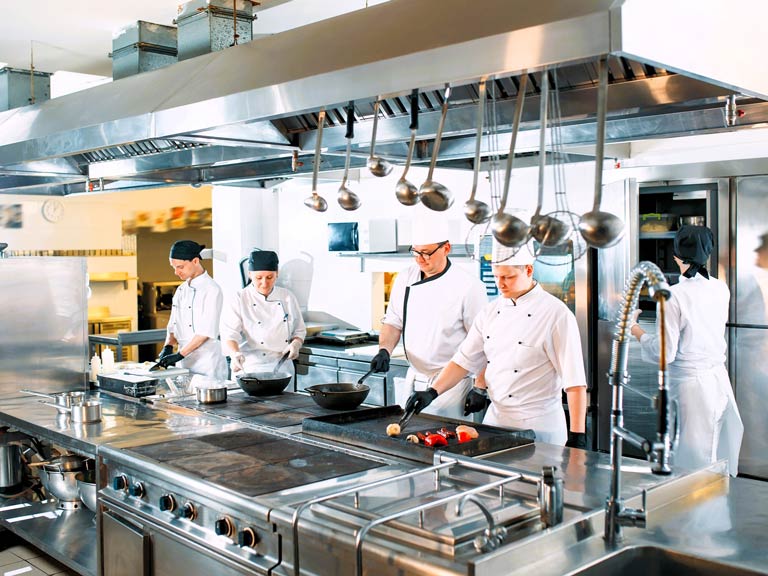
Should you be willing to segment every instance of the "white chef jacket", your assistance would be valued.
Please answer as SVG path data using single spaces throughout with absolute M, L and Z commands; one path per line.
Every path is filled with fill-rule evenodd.
M 285 288 L 274 286 L 272 292 L 266 297 L 258 292 L 252 283 L 239 291 L 226 308 L 222 316 L 221 331 L 221 339 L 238 341 L 241 353 L 245 356 L 244 372 L 260 372 L 272 369 L 281 356 L 284 349 L 293 338 L 299 338 L 303 341 L 306 335 L 306 329 L 298 302 L 293 294 Z M 280 370 L 293 371 L 292 362 L 285 362 Z
M 587 387 L 579 332 L 575 317 L 563 302 L 548 293 L 537 283 L 531 290 L 516 300 L 509 298 L 500 298 L 488 304 L 478 316 L 467 337 L 451 360 L 467 370 L 476 372 L 486 367 L 485 377 L 489 396 L 492 402 L 484 419 L 485 424 L 534 429 L 538 440 L 562 445 L 568 439 L 562 403 L 562 389 L 574 387 Z
M 176 289 L 172 301 L 172 310 L 167 329 L 168 333 L 172 333 L 178 342 L 179 351 L 197 335 L 205 336 L 209 339 L 181 361 L 178 366 L 188 369 L 192 374 L 199 374 L 220 380 L 226 379 L 227 375 L 226 360 L 217 341 L 219 334 L 219 325 L 223 303 L 223 298 L 221 289 L 208 273 L 204 273 L 183 283 Z
M 680 442 L 674 457 L 677 464 L 689 468 L 705 466 L 723 457 L 728 457 L 730 473 L 736 476 L 743 427 L 725 365 L 727 345 L 725 335 L 730 295 L 727 285 L 714 277 L 706 278 L 697 273 L 692 279 L 681 275 L 679 284 L 671 287 L 671 297 L 665 304 L 666 356 L 672 396 L 678 400 L 680 413 Z M 658 334 L 645 333 L 640 339 L 643 361 L 658 363 L 660 354 L 660 339 Z
M 402 406 L 413 391 L 426 389 L 439 372 L 448 362 L 468 333 L 476 316 L 487 302 L 485 287 L 479 279 L 456 267 L 448 260 L 446 270 L 424 280 L 417 264 L 399 273 L 395 280 L 390 297 L 390 302 L 383 322 L 402 331 L 403 344 L 410 367 L 405 380 L 395 379 L 396 402 Z M 424 412 L 444 416 L 458 418 L 463 417 L 464 398 L 472 385 L 472 378 L 466 378 L 454 388 L 438 397 Z

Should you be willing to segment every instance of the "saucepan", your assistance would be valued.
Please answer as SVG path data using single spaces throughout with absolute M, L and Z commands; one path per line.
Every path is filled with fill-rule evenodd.
M 306 390 L 317 404 L 324 408 L 335 410 L 350 410 L 358 407 L 365 399 L 370 391 L 370 387 L 364 384 L 356 383 L 331 383 L 327 384 L 321 384 L 307 387 Z
M 85 392 L 79 391 L 74 391 L 51 394 L 42 393 L 30 390 L 21 390 L 21 392 L 28 394 L 46 398 L 53 401 L 55 405 L 60 412 L 67 412 L 70 407 L 74 404 L 81 402 L 85 396 Z
M 212 404 L 226 402 L 227 398 L 227 386 L 217 386 L 215 387 L 200 387 L 196 388 L 196 399 L 198 404 Z
M 87 400 L 73 405 L 67 408 L 44 402 L 42 404 L 56 408 L 60 411 L 64 411 L 69 412 L 72 421 L 78 423 L 91 423 L 100 421 L 102 414 L 101 402 L 97 400 Z
M 238 384 L 243 391 L 252 396 L 265 396 L 281 394 L 292 380 L 292 375 L 286 373 L 262 372 L 257 373 L 246 373 L 236 377 Z

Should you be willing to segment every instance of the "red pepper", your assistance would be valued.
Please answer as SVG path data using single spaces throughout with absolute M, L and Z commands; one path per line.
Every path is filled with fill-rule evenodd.
M 416 436 L 418 437 L 420 441 L 424 442 L 426 440 L 426 436 L 424 433 L 420 432 L 416 432 Z
M 425 445 L 431 447 L 438 447 L 447 446 L 448 443 L 445 437 L 439 434 L 428 434 L 425 439 L 424 442 Z
M 473 439 L 472 438 L 471 436 L 468 432 L 464 431 L 461 431 L 457 433 L 458 442 L 461 443 L 467 442 Z
M 437 433 L 441 435 L 447 439 L 455 438 L 456 437 L 456 433 L 444 427 L 438 430 Z

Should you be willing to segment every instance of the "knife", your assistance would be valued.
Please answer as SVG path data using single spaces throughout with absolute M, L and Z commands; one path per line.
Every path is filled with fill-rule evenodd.
M 159 361 L 149 368 L 150 373 L 151 372 L 156 371 L 162 368 L 161 364 Z
M 401 433 L 405 428 L 408 424 L 415 413 L 415 408 L 410 410 L 406 410 L 401 418 L 398 423 L 400 427 Z

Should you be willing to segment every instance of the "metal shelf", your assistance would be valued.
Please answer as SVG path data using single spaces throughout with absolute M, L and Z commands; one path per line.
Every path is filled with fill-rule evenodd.
M 664 232 L 640 232 L 639 237 L 642 240 L 647 239 L 651 240 L 668 239 L 674 239 L 676 232 L 674 231 L 668 231 Z

